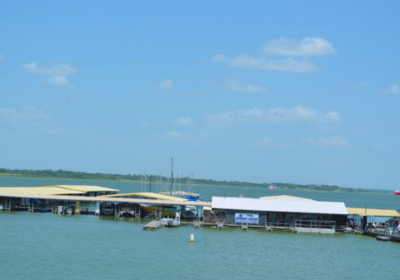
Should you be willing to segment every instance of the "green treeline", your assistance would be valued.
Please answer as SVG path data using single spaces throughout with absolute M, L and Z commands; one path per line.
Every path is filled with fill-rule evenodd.
M 333 185 L 321 185 L 309 184 L 305 185 L 288 183 L 260 183 L 262 184 L 245 182 L 233 181 L 219 181 L 204 179 L 196 179 L 196 184 L 209 185 L 235 186 L 241 187 L 245 186 L 246 187 L 258 187 L 267 188 L 271 185 L 275 185 L 279 189 L 302 190 L 328 191 L 347 192 L 391 192 L 387 190 L 356 189 L 354 188 L 341 188 L 337 186 Z
M 79 172 L 62 170 L 52 171 L 54 170 L 24 170 L 0 168 L 0 176 L 30 177 L 37 178 L 48 178 L 67 179 L 90 180 L 131 181 L 141 181 L 143 177 L 142 175 L 133 175 L 94 173 Z M 194 179 L 196 185 L 202 185 L 249 187 L 255 187 L 268 188 L 271 184 L 275 185 L 278 189 L 303 190 L 328 191 L 355 192 L 391 192 L 386 190 L 355 189 L 351 188 L 343 188 L 333 185 L 319 185 L 309 184 L 305 185 L 286 183 L 256 183 L 233 181 L 219 181 L 207 179 Z M 191 180 L 188 178 L 182 178 L 183 182 Z M 163 177 L 162 179 L 166 181 L 170 178 Z M 151 175 L 154 179 L 159 176 Z M 150 175 L 146 176 L 150 178 Z
M 140 181 L 142 176 L 138 175 L 127 175 L 115 174 L 93 173 L 80 172 L 61 170 L 54 171 L 52 170 L 21 170 L 15 169 L 15 170 L 0 168 L 0 174 L 4 176 L 32 177 L 37 178 L 48 178 L 69 179 L 92 180 L 110 180 L 114 181 L 119 180 L 123 180 Z

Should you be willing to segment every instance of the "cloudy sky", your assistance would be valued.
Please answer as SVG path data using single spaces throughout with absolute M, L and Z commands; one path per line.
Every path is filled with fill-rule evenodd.
M 400 30 L 400 1 L 318 1 L 233 1 L 227 2 L 203 1 L 195 4 L 183 1 L 154 1 L 150 3 L 127 1 L 39 1 L 6 1 L 0 9 L 0 167 L 15 169 L 45 169 L 130 174 L 152 173 L 168 176 L 172 156 L 175 171 L 187 175 L 194 172 L 196 178 L 234 181 L 263 182 L 283 182 L 305 184 L 330 184 L 342 187 L 400 189 Z

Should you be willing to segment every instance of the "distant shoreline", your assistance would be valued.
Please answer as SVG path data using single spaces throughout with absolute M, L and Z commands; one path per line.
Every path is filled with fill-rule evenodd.
M 132 175 L 96 173 L 91 173 L 60 170 L 55 171 L 53 170 L 13 170 L 4 168 L 0 168 L 0 177 L 12 177 L 33 178 L 52 179 L 75 180 L 115 181 L 124 182 L 144 182 L 143 175 Z M 346 192 L 369 193 L 387 193 L 391 194 L 392 190 L 376 190 L 348 188 L 341 188 L 337 186 L 327 185 L 317 185 L 311 184 L 307 185 L 287 183 L 279 183 L 275 182 L 267 183 L 257 183 L 233 181 L 219 181 L 208 179 L 198 179 L 183 177 L 181 180 L 181 184 L 188 184 L 193 181 L 196 185 L 215 186 L 265 188 L 267 188 L 271 185 L 275 185 L 277 189 L 297 190 L 318 191 Z M 146 178 L 154 180 L 158 177 L 166 183 L 170 178 L 148 174 Z

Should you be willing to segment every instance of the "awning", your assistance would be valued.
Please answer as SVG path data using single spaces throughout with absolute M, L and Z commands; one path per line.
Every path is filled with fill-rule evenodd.
M 366 216 L 385 217 L 400 217 L 400 215 L 397 211 L 393 210 L 376 209 L 362 208 L 351 208 L 347 207 L 348 214 L 351 215 Z

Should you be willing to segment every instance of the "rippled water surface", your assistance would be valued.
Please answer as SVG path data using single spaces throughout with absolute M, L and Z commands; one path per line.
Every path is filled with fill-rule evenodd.
M 400 243 L 388 242 L 379 242 L 371 237 L 341 234 L 332 235 L 298 234 L 282 232 L 267 232 L 260 230 L 251 230 L 244 232 L 238 229 L 230 229 L 218 230 L 210 228 L 195 229 L 185 226 L 178 228 L 162 228 L 155 232 L 143 231 L 141 226 L 148 221 L 144 219 L 101 218 L 93 216 L 61 216 L 53 214 L 11 212 L 0 212 L 0 274 L 2 279 L 201 279 L 357 279 L 361 278 L 372 279 L 396 278 L 396 269 L 399 259 Z M 392 195 L 308 192 L 304 191 L 291 192 L 278 190 L 276 194 L 286 194 L 306 197 L 328 201 L 345 201 L 347 206 L 362 207 L 366 204 L 376 208 L 398 209 L 399 198 Z M 0 178 L 0 187 L 13 186 L 39 186 L 55 184 L 92 184 L 119 189 L 123 192 L 141 191 L 141 184 L 113 182 L 56 180 L 17 178 Z M 217 195 L 255 197 L 270 195 L 270 191 L 256 188 L 196 187 L 195 191 L 210 199 L 213 194 Z M 190 236 L 193 232 L 195 240 L 194 244 L 190 244 Z

